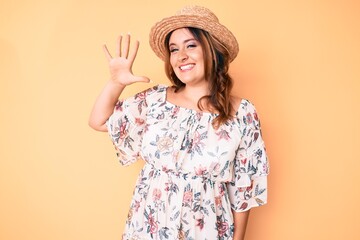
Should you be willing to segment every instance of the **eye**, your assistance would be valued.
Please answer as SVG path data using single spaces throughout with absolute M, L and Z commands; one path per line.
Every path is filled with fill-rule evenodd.
M 197 47 L 197 44 L 195 43 L 191 43 L 186 47 L 189 48 L 193 48 Z
M 169 49 L 170 53 L 173 53 L 179 50 L 176 48 L 171 48 Z

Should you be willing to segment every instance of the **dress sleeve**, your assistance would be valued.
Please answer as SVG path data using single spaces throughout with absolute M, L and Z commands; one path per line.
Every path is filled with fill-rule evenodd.
M 135 162 L 139 157 L 142 141 L 142 137 L 145 129 L 146 121 L 146 115 L 148 104 L 152 95 L 156 94 L 157 87 L 155 87 L 141 92 L 129 98 L 120 100 L 116 103 L 113 114 L 109 118 L 106 123 L 109 134 L 115 148 L 117 157 L 120 163 L 125 166 Z
M 241 128 L 241 139 L 233 164 L 233 177 L 231 182 L 227 185 L 232 209 L 237 212 L 241 212 L 246 211 L 253 207 L 261 206 L 267 203 L 267 176 L 269 172 L 269 166 L 264 143 L 261 133 L 260 122 L 254 105 L 247 100 L 244 100 L 242 104 L 242 112 L 238 117 Z

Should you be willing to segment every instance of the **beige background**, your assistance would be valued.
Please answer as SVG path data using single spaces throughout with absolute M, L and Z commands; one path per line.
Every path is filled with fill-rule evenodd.
M 236 82 L 234 93 L 255 103 L 260 116 L 271 165 L 269 180 L 269 204 L 252 211 L 247 234 L 247 240 L 360 239 L 359 145 L 360 121 L 360 2 L 356 0 L 324 0 L 192 1 L 138 0 L 126 1 L 56 0 L 1 0 L 0 5 L 0 182 L 0 240 L 77 240 L 120 239 L 137 174 L 142 163 L 125 168 L 119 165 L 107 134 L 93 131 L 87 124 L 89 113 L 96 97 L 108 79 L 107 63 L 100 46 L 105 43 L 113 50 L 117 34 L 129 32 L 142 42 L 134 68 L 135 74 L 148 76 L 154 80 L 154 84 L 137 84 L 126 90 L 124 97 L 158 83 L 168 83 L 163 72 L 163 65 L 148 46 L 148 34 L 151 26 L 158 20 L 173 13 L 185 4 L 194 3 L 206 6 L 213 10 L 222 22 L 232 30 L 240 44 L 240 56 L 232 63 L 231 72 Z

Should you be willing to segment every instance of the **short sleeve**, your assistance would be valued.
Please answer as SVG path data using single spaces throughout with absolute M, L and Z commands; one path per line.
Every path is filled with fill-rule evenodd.
M 261 206 L 267 203 L 267 176 L 269 172 L 269 165 L 265 146 L 261 132 L 260 121 L 254 105 L 247 100 L 243 100 L 241 104 L 241 110 L 238 117 L 240 125 L 242 137 L 233 162 L 233 177 L 231 182 L 227 185 L 232 209 L 237 212 L 241 212 L 246 211 L 253 207 Z
M 129 165 L 135 162 L 139 157 L 141 147 L 142 139 L 146 124 L 146 114 L 148 106 L 152 96 L 156 95 L 158 87 L 156 86 L 141 92 L 129 98 L 120 100 L 116 103 L 113 114 L 109 118 L 106 123 L 109 135 L 114 145 L 119 162 L 123 165 Z

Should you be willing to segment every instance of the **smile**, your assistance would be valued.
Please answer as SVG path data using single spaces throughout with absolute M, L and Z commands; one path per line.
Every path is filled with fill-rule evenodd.
M 184 65 L 179 67 L 181 71 L 182 70 L 190 70 L 196 65 L 194 64 L 186 64 L 188 65 Z

